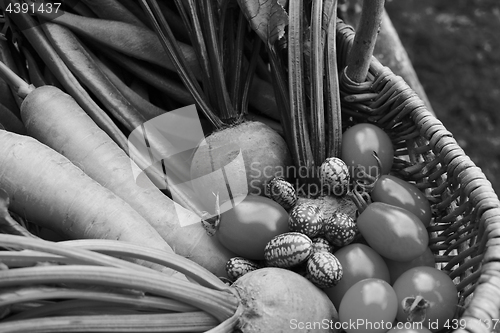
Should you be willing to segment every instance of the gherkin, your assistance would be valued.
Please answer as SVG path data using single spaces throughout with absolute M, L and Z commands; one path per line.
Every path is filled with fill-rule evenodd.
M 330 157 L 325 160 L 320 167 L 319 173 L 320 179 L 323 189 L 326 189 L 328 193 L 330 193 L 336 196 L 342 196 L 346 194 L 348 190 L 350 181 L 350 173 L 348 168 L 345 162 L 339 158 L 335 157 Z
M 323 211 L 317 205 L 308 202 L 304 202 L 293 207 L 289 214 L 289 229 L 292 231 L 300 232 L 312 238 L 316 236 L 320 233 L 323 228 L 324 216 Z
M 298 199 L 298 196 L 295 189 L 292 184 L 287 181 L 282 177 L 274 177 L 267 185 L 267 191 L 266 195 L 273 200 L 280 204 L 284 209 L 288 210 L 292 208 L 296 203 Z
M 355 222 L 351 217 L 344 213 L 338 212 L 332 216 L 325 222 L 324 229 L 324 237 L 333 245 L 337 247 L 341 247 L 350 244 L 354 239 L 358 231 L 357 226 Z
M 331 252 L 317 252 L 313 253 L 307 261 L 306 266 L 307 273 L 306 277 L 317 286 L 320 288 L 327 288 L 335 286 L 338 282 L 343 276 L 343 270 L 342 266 L 340 262 Z
M 304 262 L 308 259 L 312 252 L 312 240 L 307 236 L 298 232 L 288 232 L 275 236 L 266 246 L 264 252 L 265 261 L 268 266 L 283 268 L 291 268 Z

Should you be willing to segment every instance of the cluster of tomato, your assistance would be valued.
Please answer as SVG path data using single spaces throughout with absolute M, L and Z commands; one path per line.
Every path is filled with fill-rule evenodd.
M 342 159 L 351 167 L 360 166 L 368 171 L 353 175 L 356 185 L 353 189 L 354 199 L 358 206 L 359 215 L 355 221 L 364 242 L 351 244 L 338 250 L 335 254 L 344 268 L 344 278 L 335 286 L 325 290 L 338 310 L 340 323 L 356 322 L 360 325 L 346 326 L 346 332 L 386 332 L 394 322 L 419 322 L 424 330 L 439 331 L 454 317 L 458 301 L 458 295 L 455 285 L 449 276 L 435 267 L 434 255 L 428 246 L 429 239 L 426 228 L 430 225 L 432 217 L 431 207 L 427 198 L 416 186 L 389 174 L 392 167 L 393 155 L 393 147 L 387 134 L 376 126 L 368 124 L 359 124 L 348 129 L 343 136 Z M 381 173 L 374 175 L 370 173 L 374 162 Z M 367 199 L 355 190 L 360 188 L 369 194 Z
M 338 310 L 340 323 L 365 323 L 364 328 L 357 325 L 346 325 L 345 332 L 387 332 L 393 322 L 421 322 L 424 328 L 434 331 L 441 329 L 453 318 L 458 301 L 457 291 L 453 282 L 447 274 L 435 268 L 434 256 L 428 246 L 429 240 L 427 230 L 432 218 L 431 207 L 427 198 L 416 186 L 389 174 L 393 163 L 394 149 L 388 136 L 382 129 L 370 124 L 357 124 L 343 133 L 342 157 L 327 160 L 322 167 L 320 179 L 333 189 L 341 187 L 348 188 L 349 196 L 357 203 L 359 214 L 355 222 L 357 237 L 355 241 L 350 232 L 347 240 L 339 233 L 332 233 L 331 238 L 346 241 L 339 247 L 337 243 L 332 251 L 342 270 L 341 277 L 333 287 L 323 288 Z M 248 270 L 258 269 L 265 260 L 265 247 L 274 237 L 291 231 L 290 226 L 294 224 L 305 233 L 309 230 L 307 222 L 294 220 L 293 207 L 297 206 L 291 197 L 289 186 L 284 186 L 283 191 L 269 197 L 275 200 L 264 197 L 249 196 L 233 209 L 222 214 L 217 236 L 222 244 L 243 258 L 251 260 L 256 265 L 249 267 L 228 264 L 234 279 Z M 349 170 L 347 178 L 344 170 Z

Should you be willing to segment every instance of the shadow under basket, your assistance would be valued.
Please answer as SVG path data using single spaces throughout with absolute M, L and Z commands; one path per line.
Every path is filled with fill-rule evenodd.
M 459 146 L 453 136 L 426 107 L 423 102 L 402 78 L 373 58 L 367 80 L 362 83 L 354 83 L 344 75 L 347 56 L 354 39 L 354 29 L 340 20 L 337 24 L 337 51 L 339 68 L 344 68 L 340 80 L 340 88 L 343 122 L 344 126 L 367 122 L 375 124 L 388 133 L 394 145 L 395 155 L 392 173 L 401 178 L 414 183 L 426 194 L 432 204 L 433 221 L 428 228 L 430 239 L 429 245 L 435 257 L 437 267 L 448 274 L 455 282 L 459 295 L 459 306 L 455 315 L 457 326 L 456 332 L 466 332 L 483 333 L 500 330 L 499 314 L 500 304 L 500 202 L 490 183 L 481 170 L 471 160 Z

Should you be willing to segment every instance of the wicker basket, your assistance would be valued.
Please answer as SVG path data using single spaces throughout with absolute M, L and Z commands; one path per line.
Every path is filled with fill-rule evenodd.
M 500 304 L 500 203 L 490 183 L 482 172 L 461 149 L 449 131 L 426 108 L 423 102 L 401 77 L 396 75 L 373 57 L 368 80 L 362 83 L 354 83 L 342 74 L 340 84 L 343 119 L 346 126 L 362 122 L 371 122 L 384 129 L 390 136 L 395 147 L 395 157 L 393 172 L 404 179 L 415 182 L 420 189 L 424 190 L 432 204 L 434 221 L 428 229 L 430 233 L 430 246 L 435 256 L 437 265 L 454 279 L 459 293 L 459 308 L 456 314 L 458 331 L 481 333 L 496 330 L 500 332 L 499 314 Z M 345 68 L 347 54 L 353 42 L 354 29 L 339 20 L 337 27 L 338 68 Z

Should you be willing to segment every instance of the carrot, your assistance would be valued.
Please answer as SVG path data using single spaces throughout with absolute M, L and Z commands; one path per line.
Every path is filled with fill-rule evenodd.
M 67 92 L 71 94 L 99 126 L 105 130 L 122 149 L 127 150 L 127 142 L 126 138 L 109 117 L 92 98 L 82 86 L 68 68 L 59 56 L 54 50 L 45 36 L 41 28 L 37 24 L 32 17 L 21 12 L 13 11 L 7 14 L 11 22 L 18 27 L 23 27 L 22 32 L 27 41 L 30 43 L 37 53 L 42 59 L 50 71 L 58 80 Z M 20 4 L 19 0 L 10 0 L 10 3 L 16 4 Z M 3 3 L 4 7 L 8 4 Z
M 72 11 L 80 15 L 88 17 L 97 17 L 93 11 L 82 1 L 78 0 L 64 0 L 64 5 L 72 9 Z
M 144 23 L 132 12 L 127 8 L 120 2 L 116 0 L 83 0 L 82 2 L 84 3 L 100 18 L 109 20 L 120 21 L 132 24 L 139 26 L 146 27 Z
M 114 117 L 130 131 L 141 125 L 145 120 L 135 108 L 121 95 L 100 70 L 86 50 L 76 37 L 70 30 L 63 26 L 49 22 L 45 22 L 42 26 L 47 37 L 58 54 L 74 75 L 89 89 Z
M 132 74 L 154 87 L 174 100 L 179 102 L 184 105 L 193 104 L 195 101 L 192 96 L 182 84 L 172 79 L 160 72 L 154 70 L 149 64 L 135 61 L 130 57 L 110 49 L 103 49 L 102 53 L 112 61 L 120 65 Z
M 95 58 L 96 63 L 104 74 L 106 75 L 113 84 L 129 101 L 133 106 L 142 111 L 141 113 L 143 117 L 147 120 L 154 118 L 163 114 L 167 111 L 151 103 L 146 99 L 142 96 L 134 91 L 131 87 L 127 86 L 112 70 L 101 61 Z
M 0 61 L 4 63 L 12 70 L 17 74 L 23 76 L 19 71 L 19 69 L 14 61 L 14 58 L 11 52 L 11 48 L 7 40 L 0 39 Z M 5 95 L 5 98 L 10 102 L 12 98 L 12 106 L 9 108 L 14 111 L 19 109 L 19 104 L 20 106 L 21 101 L 12 90 L 9 98 L 9 94 Z M 4 95 L 2 95 L 2 103 L 3 101 Z
M 147 28 L 134 25 L 124 22 L 86 17 L 65 12 L 64 14 L 53 18 L 50 14 L 44 13 L 40 13 L 40 17 L 50 20 L 51 22 L 66 26 L 74 32 L 89 39 L 141 60 L 144 60 L 168 69 L 174 69 L 174 66 L 166 55 L 157 37 L 154 32 Z M 190 46 L 185 44 L 181 44 L 185 58 L 189 63 L 190 67 L 199 71 L 198 63 Z
M 139 96 L 145 100 L 149 101 L 150 95 L 149 89 L 148 85 L 141 80 L 137 78 L 132 78 L 132 79 L 128 85 L 132 91 L 133 91 Z
M 57 78 L 55 76 L 47 66 L 44 66 L 43 71 L 43 75 L 47 85 L 50 85 L 55 86 L 61 89 L 62 90 L 64 90 L 64 88 Z
M 219 275 L 225 275 L 224 268 L 225 263 L 232 255 L 213 239 L 207 235 L 201 224 L 198 216 L 176 204 L 159 190 L 145 176 L 136 182 L 132 170 L 134 166 L 129 158 L 86 114 L 70 96 L 53 87 L 47 86 L 35 89 L 24 99 L 21 109 L 21 114 L 29 135 L 33 136 L 64 155 L 94 179 L 124 199 L 151 224 L 177 253 L 189 258 L 215 273 Z
M 9 85 L 2 79 L 0 79 L 0 95 L 2 98 L 1 103 L 8 109 L 17 117 L 19 118 L 19 108 L 14 98 L 14 96 L 11 90 Z
M 42 26 L 52 44 L 68 66 L 75 74 L 97 97 L 100 101 L 127 130 L 131 132 L 137 128 L 141 128 L 146 119 L 121 93 L 100 70 L 90 53 L 84 47 L 70 30 L 63 26 L 47 22 Z M 148 135 L 148 143 L 151 148 L 161 156 L 170 156 L 169 150 L 170 146 L 163 143 L 164 139 L 155 132 L 150 132 Z M 166 185 L 163 176 L 163 172 L 159 169 L 157 165 L 150 167 L 137 161 L 144 171 L 146 168 L 146 173 L 155 180 L 156 185 L 164 189 Z M 176 163 L 171 163 L 167 168 L 179 177 L 186 179 L 186 169 L 184 164 L 179 165 L 178 160 L 171 160 Z M 185 207 L 189 207 L 201 215 L 201 211 L 193 204 L 194 200 L 182 200 L 180 196 L 179 200 Z M 176 189 L 169 188 L 171 192 Z
M 38 14 L 42 17 L 49 19 L 53 22 L 66 26 L 79 35 L 98 43 L 102 47 L 107 47 L 140 60 L 144 60 L 167 69 L 175 71 L 176 69 L 174 64 L 167 55 L 163 48 L 161 43 L 155 33 L 148 29 L 122 22 L 84 17 L 68 13 L 55 17 L 41 13 Z M 270 83 L 255 76 L 249 91 L 249 102 L 262 113 L 274 119 L 280 119 L 276 104 L 274 97 L 273 89 Z M 183 43 L 178 42 L 180 48 L 184 59 L 196 78 L 200 80 L 204 75 L 201 70 L 195 52 L 191 46 Z
M 30 83 L 37 87 L 45 85 L 45 79 L 41 70 L 37 62 L 37 61 L 32 53 L 27 47 L 23 46 L 21 46 L 21 50 L 26 60 L 28 66 L 28 70 L 30 81 Z
M 141 172 L 121 148 L 117 146 L 105 132 L 100 129 L 71 96 L 52 86 L 43 86 L 35 89 L 13 73 L 7 66 L 0 62 L 0 74 L 24 99 L 21 105 L 21 116 L 29 134 L 64 155 L 96 181 L 109 189 L 127 202 L 173 247 L 175 252 L 189 258 L 215 273 L 224 276 L 226 261 L 234 255 L 222 247 L 216 240 L 209 237 L 201 223 L 201 218 L 174 202 L 160 191 L 143 173 L 137 180 L 133 173 Z
M 66 158 L 33 138 L 0 130 L 0 187 L 5 190 L 11 199 L 10 210 L 32 222 L 60 233 L 69 238 L 85 238 L 112 239 L 140 244 L 147 244 L 151 247 L 172 253 L 172 250 L 153 227 L 124 201 L 102 186 L 88 176 Z
M 26 130 L 23 124 L 20 119 L 16 117 L 12 111 L 7 108 L 7 107 L 0 103 L 0 125 L 6 130 L 17 133 L 18 134 L 22 134 L 22 135 L 26 134 Z

